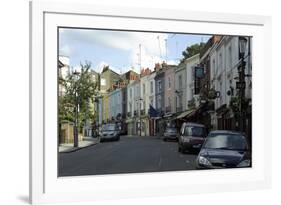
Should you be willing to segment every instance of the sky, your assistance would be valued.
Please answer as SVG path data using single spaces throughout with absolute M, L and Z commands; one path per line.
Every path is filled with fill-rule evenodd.
M 187 34 L 167 33 L 120 31 L 106 30 L 86 29 L 64 28 L 59 28 L 59 55 L 61 55 L 69 57 L 70 63 L 70 67 L 75 70 L 79 70 L 80 66 L 80 63 L 90 62 L 93 70 L 100 72 L 105 65 L 109 65 L 110 68 L 116 72 L 121 74 L 131 69 L 139 73 L 140 67 L 153 69 L 155 64 L 165 61 L 169 64 L 177 64 L 182 57 L 182 53 L 186 48 L 186 47 L 196 43 L 205 42 L 212 36 L 208 35 L 197 35 Z

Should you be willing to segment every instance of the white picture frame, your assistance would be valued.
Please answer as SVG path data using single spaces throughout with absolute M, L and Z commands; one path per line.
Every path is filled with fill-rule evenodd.
M 201 12 L 193 12 L 181 10 L 143 9 L 101 6 L 89 4 L 62 3 L 35 1 L 30 3 L 30 134 L 30 203 L 39 204 L 54 202 L 67 202 L 138 197 L 202 193 L 245 190 L 267 188 L 271 187 L 271 109 L 265 109 L 271 105 L 271 82 L 271 18 L 263 16 L 228 14 Z M 56 83 L 57 73 L 57 26 L 74 27 L 141 30 L 158 31 L 174 31 L 179 32 L 236 35 L 248 35 L 253 36 L 253 144 L 252 153 L 253 167 L 244 169 L 192 171 L 111 175 L 101 176 L 67 177 L 57 178 L 57 127 L 56 123 L 57 103 Z

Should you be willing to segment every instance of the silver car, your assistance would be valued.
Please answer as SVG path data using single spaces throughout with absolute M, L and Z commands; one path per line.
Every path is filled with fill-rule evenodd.
M 116 141 L 120 140 L 120 130 L 118 125 L 113 123 L 109 123 L 111 124 L 106 124 L 102 125 L 102 127 L 99 136 L 100 134 L 100 140 L 101 142 L 106 141 L 116 140 Z
M 178 132 L 176 127 L 167 127 L 165 130 L 164 134 L 163 135 L 163 141 L 172 140 L 173 140 L 177 141 L 178 139 Z

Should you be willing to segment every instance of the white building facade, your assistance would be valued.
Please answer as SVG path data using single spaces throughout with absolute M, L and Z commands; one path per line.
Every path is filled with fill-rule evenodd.
M 224 36 L 218 43 L 214 44 L 210 51 L 210 88 L 218 92 L 218 97 L 214 100 L 215 106 L 215 112 L 211 116 L 211 123 L 214 129 L 233 129 L 238 126 L 237 122 L 234 118 L 234 114 L 230 108 L 231 101 L 236 95 L 237 97 L 239 91 L 236 87 L 236 83 L 239 78 L 238 68 L 240 63 L 239 50 L 239 37 L 231 36 Z M 245 59 L 246 63 L 245 70 L 246 77 L 245 78 L 246 85 L 245 86 L 245 96 L 247 99 L 251 99 L 251 91 L 252 87 L 251 76 L 252 71 L 251 66 L 251 40 L 252 39 L 248 38 L 248 44 L 245 53 Z
M 126 121 L 127 125 L 128 135 L 136 135 L 138 130 L 138 126 L 140 114 L 140 81 L 138 80 L 132 82 L 127 85 L 127 119 Z
M 154 120 L 150 119 L 149 112 L 150 107 L 151 105 L 154 109 L 155 107 L 155 78 L 154 80 L 156 72 L 153 72 L 141 77 L 140 84 L 140 94 L 141 102 L 140 100 L 141 106 L 141 120 L 142 118 L 141 125 L 141 131 L 142 131 L 141 135 L 144 136 L 148 136 L 153 135 L 154 124 Z
M 195 95 L 194 92 L 195 94 L 194 86 L 195 88 L 195 65 L 196 67 L 199 63 L 200 58 L 199 54 L 197 54 L 185 60 L 186 68 L 186 91 L 187 109 L 189 110 L 195 107 L 198 107 L 199 103 L 199 95 Z
M 179 64 L 177 68 L 175 70 L 175 93 L 176 93 L 175 97 L 176 101 L 175 103 L 176 109 L 175 109 L 177 113 L 183 112 L 183 111 L 187 110 L 187 102 L 186 98 L 187 92 L 187 83 L 186 76 L 187 78 L 186 65 L 184 61 L 183 63 Z

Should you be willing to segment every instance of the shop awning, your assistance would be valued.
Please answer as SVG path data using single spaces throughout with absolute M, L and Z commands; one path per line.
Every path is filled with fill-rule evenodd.
M 183 112 L 176 117 L 176 119 L 179 119 L 191 116 L 192 115 L 198 110 L 196 109 L 190 109 L 192 110 L 188 110 Z

